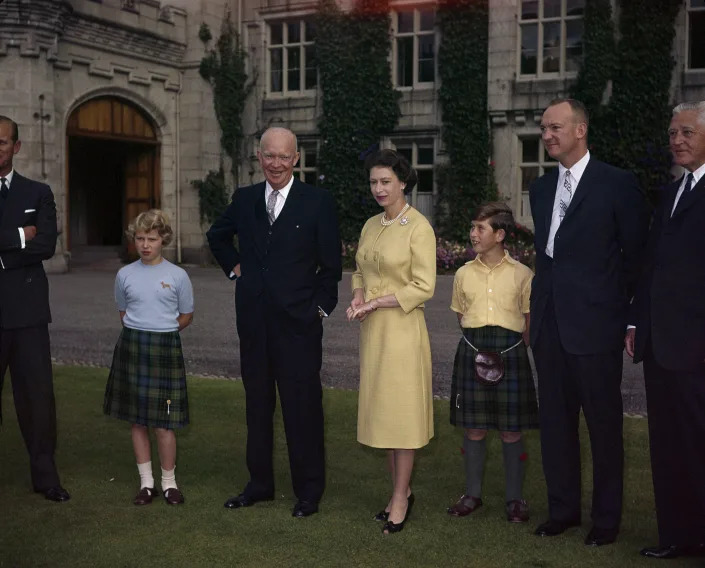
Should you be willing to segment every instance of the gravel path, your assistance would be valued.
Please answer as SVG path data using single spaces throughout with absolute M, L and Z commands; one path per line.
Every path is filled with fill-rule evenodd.
M 53 322 L 50 327 L 53 357 L 58 362 L 109 366 L 120 326 L 113 298 L 114 275 L 120 266 L 115 260 L 73 270 L 69 273 L 49 275 Z M 233 286 L 218 269 L 186 266 L 194 287 L 196 306 L 194 323 L 181 334 L 188 373 L 236 378 L 240 378 L 239 345 L 235 325 Z M 346 322 L 344 311 L 350 296 L 350 274 L 346 272 L 340 285 L 340 305 L 325 322 L 322 380 L 326 386 L 356 390 L 358 383 L 358 341 L 359 325 Z M 439 275 L 435 295 L 426 307 L 426 317 L 431 341 L 433 361 L 433 389 L 435 397 L 448 398 L 453 360 L 459 334 L 455 316 L 449 309 L 453 275 Z M 644 415 L 646 407 L 641 365 L 634 365 L 625 358 L 624 375 L 622 388 L 626 413 Z

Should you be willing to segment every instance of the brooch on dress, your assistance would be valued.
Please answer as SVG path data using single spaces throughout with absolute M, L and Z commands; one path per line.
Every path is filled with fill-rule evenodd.
M 404 225 L 408 224 L 409 221 L 407 217 L 402 217 L 399 222 L 400 224 L 400 225 L 404 226 Z

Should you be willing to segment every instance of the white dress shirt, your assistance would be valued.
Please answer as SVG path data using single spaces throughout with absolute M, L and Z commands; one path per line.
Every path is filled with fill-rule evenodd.
M 690 172 L 686 171 L 683 177 L 672 208 L 671 214 L 672 216 L 682 195 L 683 194 L 687 178 L 687 177 Z M 693 172 L 693 179 L 691 187 L 691 191 L 702 178 L 705 174 L 705 163 Z
M 275 221 L 281 212 L 284 206 L 290 190 L 293 184 L 294 178 L 293 175 L 286 186 L 281 189 L 277 191 L 277 199 L 274 210 L 274 215 Z M 274 190 L 271 186 L 267 180 L 265 188 L 265 205 Z
M 5 178 L 8 189 L 9 191 L 11 188 L 11 184 L 14 174 L 14 169 L 12 169 L 6 176 L 0 176 Z M 24 249 L 26 245 L 25 236 L 23 228 L 19 227 L 18 229 L 20 237 L 21 249 Z
M 553 259 L 553 254 L 555 237 L 561 222 L 560 214 L 561 210 L 560 204 L 565 182 L 566 172 L 570 170 L 570 178 L 572 190 L 571 202 L 574 197 L 579 183 L 591 156 L 589 150 L 582 158 L 571 167 L 567 168 L 559 163 L 558 168 L 559 172 L 556 191 L 554 201 L 550 229 L 545 253 Z

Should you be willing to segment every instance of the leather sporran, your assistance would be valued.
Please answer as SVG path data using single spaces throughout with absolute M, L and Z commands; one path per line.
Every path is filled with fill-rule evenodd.
M 482 384 L 490 386 L 496 386 L 501 382 L 504 376 L 504 366 L 502 357 L 500 353 L 487 351 L 477 351 L 474 360 L 475 379 Z

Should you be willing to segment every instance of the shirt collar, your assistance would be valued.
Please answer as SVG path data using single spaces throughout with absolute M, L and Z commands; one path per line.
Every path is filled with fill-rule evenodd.
M 8 188 L 8 190 L 11 185 L 14 173 L 14 169 L 10 169 L 12 170 L 5 176 L 1 176 L 4 177 L 5 177 Z
M 278 193 L 285 201 L 288 196 L 289 191 L 293 185 L 294 179 L 293 174 L 286 186 L 279 190 L 278 189 Z M 268 199 L 271 194 L 274 190 L 268 181 L 266 181 L 265 200 Z
M 559 182 L 564 179 L 565 173 L 568 169 L 570 171 L 571 177 L 575 182 L 575 187 L 578 184 L 583 174 L 590 159 L 590 153 L 588 150 L 586 154 L 571 167 L 567 168 L 560 163 L 558 164 L 559 172 Z
M 705 163 L 698 168 L 693 172 L 693 179 L 692 188 L 705 176 Z M 684 177 L 684 181 L 687 176 L 690 172 L 686 171 Z M 681 182 L 684 184 L 686 181 Z
M 490 271 L 495 269 L 502 265 L 502 264 L 506 262 L 513 265 L 518 263 L 518 261 L 509 255 L 508 251 L 505 248 L 504 256 L 498 264 L 491 268 L 482 262 L 479 255 L 472 260 L 466 264 L 470 264 L 474 263 L 485 268 Z

